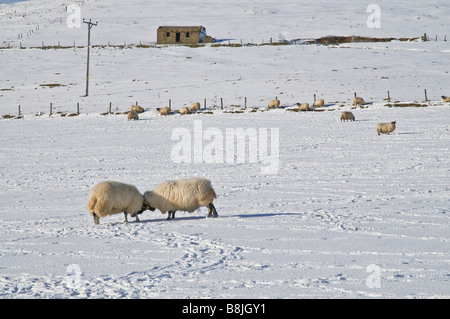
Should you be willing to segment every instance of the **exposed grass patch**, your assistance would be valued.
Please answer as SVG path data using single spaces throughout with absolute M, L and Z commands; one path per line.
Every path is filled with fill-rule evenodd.
M 52 88 L 56 87 L 67 86 L 62 84 L 56 83 L 52 83 L 50 84 L 41 84 L 38 86 L 44 87 L 48 87 Z
M 405 103 L 398 102 L 397 104 L 397 102 L 393 104 L 386 104 L 387 107 L 427 107 L 428 105 L 426 104 L 414 102 L 403 102 Z

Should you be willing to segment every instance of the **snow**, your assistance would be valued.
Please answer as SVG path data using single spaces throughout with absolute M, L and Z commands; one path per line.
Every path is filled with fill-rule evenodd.
M 11 44 L 12 48 L 0 49 L 0 114 L 17 115 L 17 106 L 21 104 L 23 119 L 0 119 L 0 298 L 450 298 L 449 241 L 450 105 L 440 102 L 440 95 L 450 95 L 447 87 L 450 45 L 445 41 L 342 44 L 338 46 L 303 45 L 228 47 L 91 48 L 91 96 L 83 98 L 86 48 L 40 50 L 29 47 L 42 43 L 68 45 L 85 41 L 86 28 L 68 29 L 65 25 L 67 1 L 30 0 L 0 6 L 2 32 L 0 41 Z M 322 2 L 264 1 L 243 2 L 193 1 L 191 7 L 177 7 L 178 1 L 160 2 L 149 10 L 148 2 L 135 0 L 127 2 L 91 0 L 79 3 L 84 17 L 100 21 L 92 30 L 93 44 L 154 42 L 158 24 L 203 24 L 213 37 L 249 41 L 282 35 L 286 39 L 331 35 L 414 36 L 440 34 L 448 25 L 449 6 L 443 0 L 430 7 L 424 3 L 399 1 L 387 4 L 380 0 L 382 29 L 367 29 L 365 8 L 347 1 Z M 85 209 L 90 188 L 102 180 L 116 180 L 136 185 L 142 193 L 164 180 L 203 175 L 211 180 L 218 196 L 215 204 L 220 218 L 208 220 L 205 207 L 191 214 L 179 211 L 176 218 L 167 222 L 165 214 L 147 211 L 140 215 L 141 222 L 123 223 L 123 214 L 102 218 L 97 227 Z M 278 169 L 272 174 L 262 174 L 263 161 L 260 153 L 256 161 L 195 162 L 197 140 L 190 144 L 194 150 L 191 162 L 177 163 L 173 158 L 173 132 L 182 127 L 194 136 L 197 123 L 201 123 L 203 156 L 213 142 L 226 148 L 226 140 L 208 140 L 206 132 L 226 133 L 228 129 L 253 128 L 257 132 L 279 130 Z M 206 98 L 209 114 L 158 116 L 155 108 L 165 106 L 170 98 L 174 109 Z M 126 110 L 137 101 L 146 109 L 138 121 L 127 122 L 125 115 L 102 115 L 112 102 L 113 112 Z M 312 102 L 314 93 L 327 103 L 322 112 L 290 112 L 296 102 Z M 389 135 L 376 135 L 375 124 L 397 120 L 397 129 Z M 387 107 L 387 89 L 394 101 L 424 103 L 426 107 Z M 371 103 L 362 108 L 350 106 L 354 91 Z M 39 24 L 40 30 L 23 39 L 21 50 L 16 35 Z M 278 95 L 282 109 L 265 111 L 268 101 Z M 351 110 L 357 121 L 339 122 L 340 111 Z M 57 114 L 76 112 L 76 103 L 80 103 L 80 116 L 66 117 Z M 237 114 L 243 105 L 246 96 L 248 108 Z M 431 101 L 423 102 L 425 88 Z M 268 141 L 258 134 L 258 145 Z M 219 109 L 222 97 L 226 109 Z M 54 114 L 48 115 L 51 102 Z M 40 86 L 57 83 L 59 87 Z

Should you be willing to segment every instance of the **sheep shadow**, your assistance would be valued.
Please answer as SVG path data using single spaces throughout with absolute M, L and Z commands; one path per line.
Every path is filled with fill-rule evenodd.
M 208 217 L 204 216 L 198 216 L 200 215 L 192 216 L 184 216 L 180 217 L 178 216 L 173 219 L 168 220 L 165 213 L 165 215 L 160 218 L 155 218 L 142 220 L 141 221 L 136 223 L 148 223 L 167 222 L 172 222 L 190 220 L 196 220 L 205 219 Z
M 220 215 L 217 217 L 211 217 L 209 219 L 206 215 L 184 216 L 178 216 L 173 219 L 167 220 L 166 215 L 161 218 L 155 218 L 143 220 L 136 223 L 147 223 L 166 222 L 189 221 L 195 220 L 212 219 L 236 218 L 244 218 L 242 219 L 251 218 L 264 218 L 278 216 L 303 216 L 303 213 L 257 213 L 253 214 L 242 214 L 224 215 Z
M 304 214 L 300 213 L 257 213 L 253 214 L 240 214 L 224 216 L 222 217 L 227 218 L 237 218 L 235 217 L 242 218 L 261 218 L 265 217 L 284 216 L 301 216 Z

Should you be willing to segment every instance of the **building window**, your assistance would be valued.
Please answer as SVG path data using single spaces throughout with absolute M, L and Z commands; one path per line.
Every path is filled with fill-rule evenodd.
M 190 33 L 188 32 L 186 32 L 186 38 L 189 38 L 190 37 Z
M 166 32 L 166 36 L 167 38 L 170 37 L 170 32 Z

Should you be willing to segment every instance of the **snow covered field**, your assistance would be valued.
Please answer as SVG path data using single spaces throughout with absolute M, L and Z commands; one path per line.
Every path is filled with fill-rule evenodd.
M 85 41 L 86 29 L 66 29 L 64 8 L 70 1 L 28 1 L 0 6 L 3 43 L 12 41 L 13 48 L 0 50 L 0 115 L 16 115 L 19 104 L 24 118 L 0 120 L 0 298 L 450 298 L 449 210 L 450 146 L 450 105 L 440 102 L 440 95 L 449 95 L 450 44 L 443 41 L 344 44 L 339 46 L 295 45 L 283 46 L 225 47 L 91 48 L 91 96 L 84 97 L 85 48 L 50 50 L 18 48 L 17 33 L 39 24 L 41 30 L 22 41 L 25 46 L 46 43 Z M 369 14 L 351 2 L 335 1 L 324 4 L 328 24 L 317 23 L 318 17 L 302 24 L 296 11 L 311 17 L 320 4 L 305 1 L 300 8 L 291 1 L 216 2 L 198 1 L 188 8 L 176 6 L 177 2 L 161 2 L 157 11 L 147 10 L 148 1 L 130 1 L 126 8 L 117 1 L 91 1 L 79 2 L 84 16 L 99 20 L 99 26 L 92 29 L 93 39 L 116 42 L 154 41 L 158 24 L 176 24 L 168 19 L 168 8 L 174 7 L 173 16 L 192 14 L 193 19 L 176 19 L 182 24 L 203 24 L 213 37 L 250 40 L 282 35 L 286 39 L 329 35 L 419 36 L 425 32 L 442 35 L 448 24 L 449 5 L 443 0 L 431 5 L 399 1 L 388 5 L 380 1 L 382 29 L 370 29 L 364 24 Z M 215 202 L 220 218 L 207 220 L 204 208 L 192 214 L 179 212 L 175 220 L 168 221 L 158 212 L 143 212 L 140 222 L 123 223 L 123 214 L 104 218 L 97 227 L 85 209 L 89 191 L 97 181 L 116 180 L 136 185 L 141 192 L 149 190 L 162 180 L 204 175 L 211 180 L 219 198 Z M 214 141 L 226 149 L 226 130 L 243 128 L 262 132 L 276 129 L 279 144 L 276 171 L 265 175 L 261 170 L 267 163 L 261 160 L 241 162 L 195 163 L 194 156 L 211 145 L 204 132 L 221 132 L 224 140 Z M 199 123 L 203 139 L 200 150 L 192 139 L 192 162 L 178 164 L 174 159 L 174 131 L 184 128 L 194 137 Z M 174 109 L 206 98 L 209 114 L 158 116 L 155 108 L 165 106 L 170 98 Z M 138 121 L 128 122 L 125 115 L 102 115 L 112 102 L 113 111 L 124 111 L 137 100 L 146 110 Z M 296 102 L 311 102 L 315 93 L 327 103 L 322 112 L 289 112 Z M 431 101 L 424 107 L 387 107 L 385 99 L 389 91 L 393 101 L 423 102 L 425 88 Z M 395 121 L 398 128 L 390 135 L 376 135 L 375 123 Z M 365 108 L 351 108 L 354 91 L 371 103 Z M 356 122 L 339 122 L 340 111 L 349 109 L 356 115 Z M 276 95 L 285 109 L 262 111 Z M 80 116 L 63 118 L 55 112 L 73 113 L 80 102 Z M 240 113 L 229 113 L 242 107 L 247 96 L 248 108 Z M 257 134 L 258 145 L 270 142 Z M 270 25 L 263 23 L 267 17 L 277 18 Z M 226 110 L 220 110 L 220 97 L 224 100 Z M 149 41 L 140 37 L 145 32 L 150 35 Z M 40 84 L 62 84 L 53 88 Z M 49 117 L 50 102 L 55 114 Z M 332 15 L 339 8 L 344 13 Z

